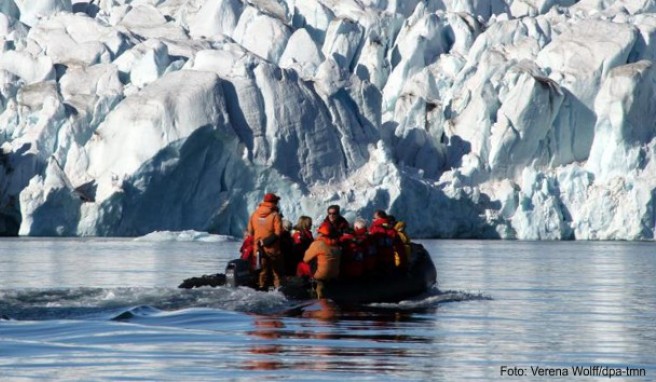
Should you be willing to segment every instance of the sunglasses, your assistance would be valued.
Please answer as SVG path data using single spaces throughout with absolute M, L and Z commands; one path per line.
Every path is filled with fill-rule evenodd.
M 329 210 L 328 215 L 338 215 L 338 213 L 336 212 L 330 212 Z

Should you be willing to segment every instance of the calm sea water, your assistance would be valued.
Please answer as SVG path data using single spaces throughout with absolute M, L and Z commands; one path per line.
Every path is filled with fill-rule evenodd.
M 221 271 L 238 250 L 238 242 L 135 241 L 130 239 L 7 239 L 0 241 L 0 335 L 0 377 L 5 381 L 56 380 L 147 380 L 162 381 L 199 380 L 360 380 L 463 381 L 499 380 L 656 381 L 656 243 L 589 242 L 424 241 L 438 268 L 439 287 L 415 301 L 341 309 L 329 303 L 287 301 L 282 295 L 245 289 L 209 288 L 182 290 L 175 288 L 183 278 Z M 593 374 L 587 377 L 573 376 L 577 366 L 580 373 Z

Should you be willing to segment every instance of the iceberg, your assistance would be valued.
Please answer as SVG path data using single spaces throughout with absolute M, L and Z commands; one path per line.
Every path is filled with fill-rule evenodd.
M 0 235 L 62 236 L 93 235 L 150 237 L 156 240 L 205 240 L 205 234 L 241 237 L 249 215 L 267 191 L 281 195 L 281 212 L 291 221 L 304 214 L 320 221 L 328 204 L 340 204 L 347 219 L 370 218 L 375 210 L 383 209 L 408 223 L 408 232 L 414 238 L 490 238 L 536 240 L 653 240 L 656 227 L 656 117 L 653 106 L 656 102 L 656 5 L 653 1 L 495 0 L 412 1 L 256 0 L 7 0 L 0 2 Z
M 210 234 L 206 232 L 201 232 L 190 230 L 176 232 L 174 231 L 155 231 L 143 236 L 138 237 L 134 239 L 135 241 L 152 242 L 214 242 L 225 242 L 236 241 L 237 239 L 231 236 Z

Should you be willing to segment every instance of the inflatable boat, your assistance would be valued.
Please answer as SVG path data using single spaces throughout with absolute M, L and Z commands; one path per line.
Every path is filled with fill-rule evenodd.
M 381 302 L 396 302 L 413 298 L 427 291 L 436 284 L 437 273 L 433 262 L 425 248 L 421 244 L 412 243 L 411 254 L 407 271 L 403 272 L 396 272 L 353 280 L 343 280 L 337 279 L 325 284 L 324 291 L 325 297 L 338 303 L 355 304 Z M 229 262 L 226 267 L 225 273 L 220 273 L 185 279 L 178 287 L 187 289 L 207 286 L 214 287 L 221 286 L 236 287 L 245 286 L 257 289 L 256 275 L 249 270 L 249 264 L 245 261 L 238 258 Z M 299 300 L 306 300 L 316 298 L 312 281 L 306 278 L 290 277 L 280 290 L 288 299 Z

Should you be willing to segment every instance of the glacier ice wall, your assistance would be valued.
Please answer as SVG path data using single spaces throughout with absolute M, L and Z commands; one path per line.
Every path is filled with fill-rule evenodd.
M 345 0 L 3 0 L 0 5 L 0 235 L 143 235 L 150 232 L 195 230 L 240 236 L 250 212 L 266 191 L 279 193 L 283 215 L 293 220 L 303 213 L 320 220 L 328 204 L 342 204 L 346 218 L 370 217 L 375 210 L 384 208 L 407 222 L 412 236 L 524 239 L 648 240 L 654 238 L 656 191 L 656 2 L 649 0 L 588 1 L 562 0 Z

